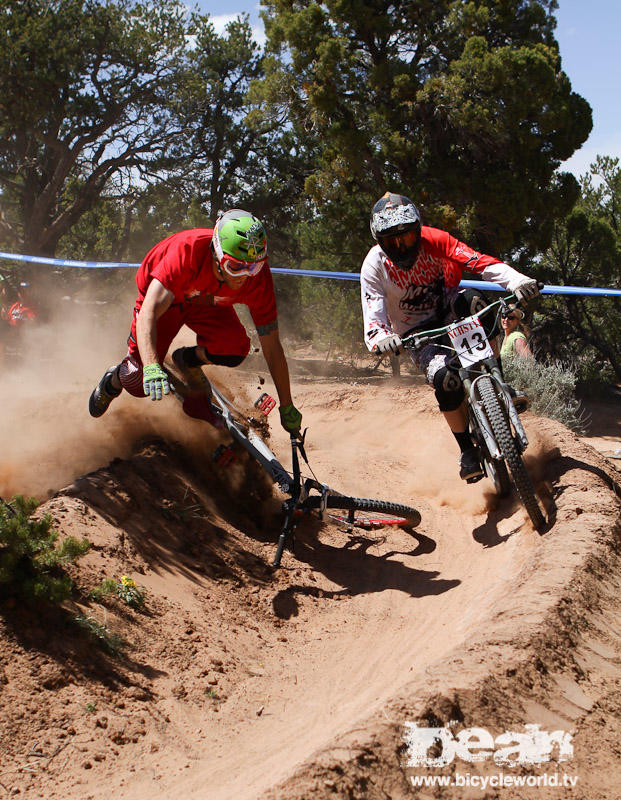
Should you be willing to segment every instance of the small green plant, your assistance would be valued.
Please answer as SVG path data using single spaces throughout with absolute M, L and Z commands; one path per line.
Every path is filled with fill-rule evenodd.
M 35 520 L 31 516 L 38 504 L 35 499 L 16 495 L 8 505 L 0 501 L 0 595 L 17 596 L 28 602 L 46 601 L 57 605 L 70 597 L 73 585 L 63 568 L 87 552 L 91 544 L 85 539 L 80 541 L 72 537 L 67 538 L 57 545 L 59 533 L 52 528 L 53 520 L 49 513 Z
M 218 694 L 214 688 L 209 688 L 205 690 L 205 696 L 209 698 L 214 700 L 218 700 L 219 698 Z
M 570 367 L 558 361 L 541 362 L 534 358 L 515 356 L 503 359 L 503 368 L 507 382 L 515 388 L 524 391 L 530 398 L 529 410 L 538 415 L 557 420 L 578 433 L 584 433 L 588 416 L 581 408 L 581 403 L 575 396 L 576 376 Z
M 113 655 L 119 655 L 127 645 L 127 642 L 119 635 L 110 630 L 105 624 L 101 623 L 93 617 L 81 614 L 74 617 L 74 622 L 92 639 Z
M 122 576 L 119 582 L 113 579 L 104 579 L 101 584 L 89 593 L 89 598 L 97 602 L 101 602 L 106 597 L 110 595 L 116 595 L 128 605 L 135 609 L 140 609 L 144 607 L 146 596 L 146 588 L 136 585 L 135 581 L 127 576 Z
M 101 584 L 90 591 L 88 596 L 90 600 L 100 602 L 108 596 L 116 593 L 118 583 L 113 579 L 104 579 Z
M 95 713 L 97 709 L 96 703 L 94 702 L 88 702 L 85 707 L 87 712 L 90 713 Z
M 117 585 L 117 594 L 126 604 L 135 609 L 139 609 L 144 606 L 146 594 L 146 590 L 142 587 L 137 585 L 134 580 L 124 575 Z

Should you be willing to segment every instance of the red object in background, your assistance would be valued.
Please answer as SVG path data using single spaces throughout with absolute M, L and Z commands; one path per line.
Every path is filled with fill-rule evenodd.
M 15 327 L 20 325 L 24 322 L 31 320 L 35 320 L 37 317 L 37 311 L 33 308 L 26 306 L 21 301 L 17 301 L 9 307 L 7 314 L 7 318 L 10 325 Z
M 276 406 L 276 402 L 268 393 L 263 393 L 254 404 L 263 414 L 267 416 Z

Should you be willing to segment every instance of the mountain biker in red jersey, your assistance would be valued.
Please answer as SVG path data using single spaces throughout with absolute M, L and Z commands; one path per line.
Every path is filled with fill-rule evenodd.
M 37 320 L 38 316 L 38 311 L 32 300 L 31 284 L 25 282 L 21 282 L 17 291 L 17 299 L 8 309 L 6 313 L 9 325 L 15 328 L 20 327 L 27 322 Z
M 152 400 L 159 400 L 170 391 L 168 377 L 162 366 L 171 342 L 184 324 L 197 334 L 197 346 L 176 349 L 171 358 L 192 390 L 209 398 L 212 390 L 201 368 L 206 363 L 235 367 L 243 361 L 250 349 L 250 340 L 233 307 L 234 303 L 247 304 L 258 333 L 262 349 L 279 397 L 281 423 L 288 432 L 297 434 L 301 424 L 301 415 L 292 402 L 288 367 L 279 336 L 276 303 L 271 272 L 267 263 L 267 245 L 265 231 L 261 222 L 249 212 L 235 209 L 218 215 L 214 229 L 192 229 L 173 234 L 153 247 L 143 260 L 136 277 L 139 294 L 136 301 L 126 357 L 118 364 L 107 370 L 90 396 L 89 411 L 94 418 L 103 415 L 112 401 L 124 389 L 136 397 L 150 396 Z M 208 402 L 198 414 L 195 406 L 188 407 L 187 399 L 183 409 L 192 416 L 199 416 L 215 424 L 217 419 Z
M 444 231 L 422 225 L 418 208 L 405 196 L 387 192 L 374 206 L 371 213 L 371 232 L 377 243 L 368 253 L 361 268 L 361 294 L 363 310 L 365 343 L 371 352 L 399 354 L 402 343 L 401 337 L 415 331 L 439 327 L 459 317 L 474 315 L 488 303 L 478 289 L 458 290 L 464 269 L 482 276 L 484 280 L 494 281 L 526 302 L 538 294 L 537 281 L 522 274 L 497 258 L 479 253 Z M 427 381 L 434 388 L 438 404 L 460 448 L 460 477 L 471 482 L 484 475 L 478 453 L 470 435 L 464 403 L 464 390 L 457 371 L 452 365 L 450 354 L 438 344 L 427 344 L 411 355 L 416 367 L 425 372 Z M 483 326 L 490 336 L 489 322 L 482 321 Z

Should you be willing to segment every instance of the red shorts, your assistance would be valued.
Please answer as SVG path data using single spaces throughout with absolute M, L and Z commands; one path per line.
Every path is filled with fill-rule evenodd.
M 173 304 L 156 322 L 156 346 L 158 361 L 162 364 L 173 340 L 184 324 L 197 334 L 197 344 L 204 347 L 210 353 L 217 355 L 232 355 L 245 357 L 250 349 L 250 340 L 233 307 L 201 304 L 194 302 L 188 302 L 181 304 Z M 119 372 L 120 381 L 124 389 L 136 397 L 144 397 L 142 378 L 142 364 L 136 340 L 136 324 L 137 314 L 135 310 L 129 340 L 128 354 L 122 363 Z

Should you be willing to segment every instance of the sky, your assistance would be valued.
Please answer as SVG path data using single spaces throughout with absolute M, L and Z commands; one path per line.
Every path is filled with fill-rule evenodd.
M 617 0 L 558 0 L 556 38 L 559 44 L 563 69 L 570 78 L 573 90 L 584 97 L 591 105 L 593 113 L 593 129 L 587 141 L 561 168 L 572 172 L 578 177 L 586 172 L 597 155 L 621 156 L 621 2 Z M 210 13 L 216 29 L 221 32 L 229 20 L 239 13 L 248 13 L 258 42 L 263 44 L 264 38 L 263 26 L 258 14 L 260 6 L 257 0 L 229 0 L 225 14 L 221 13 L 224 5 L 214 0 L 198 0 L 197 4 L 202 11 Z

